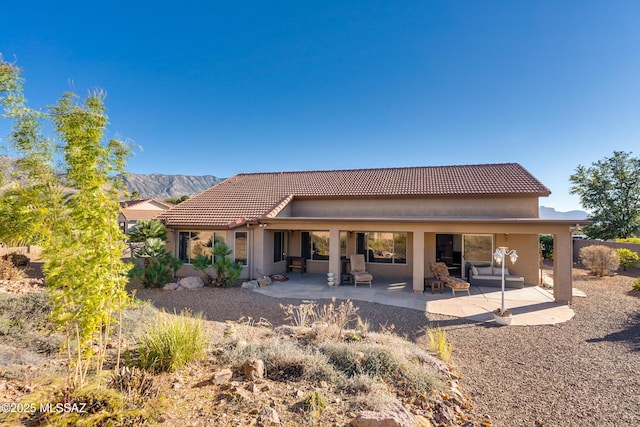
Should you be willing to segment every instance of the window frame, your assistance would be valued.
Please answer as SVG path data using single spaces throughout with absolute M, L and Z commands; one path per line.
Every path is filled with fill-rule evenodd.
M 387 265 L 400 265 L 405 266 L 408 264 L 407 260 L 408 256 L 407 252 L 408 248 L 407 248 L 409 237 L 409 233 L 404 231 L 400 232 L 392 231 L 368 231 L 364 232 L 357 232 L 356 237 L 356 253 L 364 255 L 366 263 L 375 263 Z M 392 250 L 390 251 L 391 255 L 388 262 L 376 261 L 376 257 L 372 260 L 370 255 L 374 252 L 369 243 L 372 239 L 371 237 L 377 233 L 391 234 Z M 398 235 L 404 235 L 405 242 L 404 247 L 405 251 L 403 258 L 398 258 L 395 256 L 396 252 L 396 241 Z M 382 257 L 378 259 L 388 259 Z
M 193 233 L 211 232 L 211 239 L 212 243 L 211 252 L 211 259 L 213 262 L 213 246 L 219 241 L 226 242 L 226 233 L 222 232 L 222 233 L 211 230 L 178 230 L 176 237 L 176 246 L 174 255 L 185 264 L 191 265 L 191 260 L 192 248 L 191 244 L 193 240 Z M 185 246 L 183 248 L 182 239 L 182 235 L 188 234 Z M 186 253 L 186 256 L 182 256 L 183 249 Z
M 248 231 L 235 231 L 233 241 L 233 253 L 234 261 L 240 263 L 243 267 L 247 267 L 249 264 L 249 235 Z M 237 255 L 238 251 L 238 237 L 240 234 L 244 234 L 245 242 L 245 259 L 240 258 L 240 260 Z

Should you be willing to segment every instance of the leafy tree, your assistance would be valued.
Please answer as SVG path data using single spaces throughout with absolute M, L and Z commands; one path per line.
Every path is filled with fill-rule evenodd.
M 69 358 L 69 380 L 72 386 L 84 385 L 89 368 L 93 368 L 99 376 L 104 362 L 107 344 L 117 322 L 117 313 L 128 303 L 128 295 L 125 291 L 127 266 L 121 259 L 125 238 L 117 223 L 119 204 L 118 190 L 123 185 L 112 177 L 124 173 L 125 160 L 129 151 L 125 144 L 118 140 L 102 141 L 107 121 L 102 92 L 93 92 L 82 103 L 71 93 L 65 94 L 56 104 L 44 113 L 29 108 L 23 93 L 19 68 L 0 59 L 0 101 L 5 110 L 5 116 L 13 120 L 12 132 L 9 138 L 13 149 L 22 155 L 17 164 L 27 175 L 27 183 L 14 186 L 12 205 L 6 209 L 13 211 L 13 220 L 26 220 L 22 230 L 42 245 L 45 262 L 44 271 L 52 305 L 51 319 L 66 335 L 65 347 Z M 75 190 L 69 197 L 63 197 L 63 185 L 55 167 L 55 160 L 60 160 L 67 177 L 64 185 Z M 44 137 L 40 129 L 49 122 L 58 140 Z
M 599 239 L 627 238 L 637 236 L 640 231 L 640 158 L 631 157 L 631 153 L 619 151 L 614 151 L 613 156 L 593 163 L 589 168 L 579 165 L 574 174 L 569 178 L 572 185 L 570 189 L 571 194 L 577 194 L 580 198 L 582 206 L 590 212 L 589 218 L 594 224 L 585 227 L 585 232 L 590 238 Z
M 181 196 L 177 196 L 165 199 L 165 202 L 176 205 L 190 198 L 190 196 L 188 195 L 185 195 Z

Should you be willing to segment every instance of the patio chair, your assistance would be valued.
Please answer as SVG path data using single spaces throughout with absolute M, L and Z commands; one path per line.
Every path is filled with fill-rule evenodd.
M 350 256 L 350 273 L 353 277 L 354 283 L 354 287 L 357 287 L 358 283 L 368 283 L 370 288 L 372 282 L 373 276 L 366 271 L 365 266 L 365 262 L 364 255 L 360 254 L 355 254 Z
M 435 277 L 439 280 L 443 282 L 445 286 L 449 287 L 452 291 L 454 296 L 456 291 L 466 291 L 470 297 L 470 284 L 462 279 L 450 276 L 448 269 L 445 263 L 441 262 L 431 263 L 430 266 L 431 270 Z

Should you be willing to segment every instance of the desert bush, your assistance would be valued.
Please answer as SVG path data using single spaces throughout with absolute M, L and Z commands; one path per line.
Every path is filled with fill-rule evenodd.
M 179 315 L 173 314 L 161 313 L 156 321 L 142 338 L 139 347 L 140 363 L 143 368 L 155 371 L 174 371 L 189 362 L 201 360 L 205 357 L 209 341 L 208 335 L 205 330 L 205 323 L 201 314 L 192 314 L 188 311 L 183 311 Z
M 633 290 L 640 291 L 640 277 L 638 277 L 635 281 L 632 287 Z
M 25 274 L 23 270 L 15 266 L 11 260 L 2 258 L 4 259 L 0 259 L 0 280 L 14 281 L 19 280 L 25 278 Z
M 631 268 L 635 267 L 640 259 L 637 252 L 632 251 L 627 248 L 621 248 L 616 251 L 620 259 L 620 265 L 625 272 L 627 268 Z
M 217 356 L 220 363 L 229 364 L 235 370 L 240 370 L 243 363 L 250 358 L 260 359 L 264 362 L 266 375 L 270 379 L 276 381 L 303 381 L 318 382 L 323 381 L 334 383 L 343 379 L 340 373 L 335 370 L 328 361 L 326 356 L 313 350 L 298 345 L 287 339 L 273 339 L 266 341 L 251 343 L 233 342 L 219 351 Z
M 451 354 L 453 350 L 453 344 L 449 343 L 447 336 L 446 331 L 438 327 L 434 328 L 430 327 L 426 327 L 425 331 L 429 339 L 429 351 L 438 355 L 441 360 L 448 362 L 450 358 Z
M 113 372 L 108 382 L 108 386 L 116 390 L 129 396 L 134 396 L 138 398 L 150 398 L 157 397 L 160 391 L 159 387 L 154 386 L 153 377 L 146 372 L 135 367 L 130 368 L 125 366 L 120 368 L 120 370 Z
M 291 320 L 293 325 L 301 327 L 315 326 L 321 331 L 323 335 L 336 339 L 340 339 L 343 332 L 351 322 L 357 322 L 358 332 L 366 332 L 369 326 L 356 315 L 359 308 L 354 306 L 353 302 L 349 300 L 340 302 L 337 306 L 335 296 L 330 303 L 319 307 L 315 301 L 304 301 L 304 303 L 297 306 L 291 304 L 287 305 L 280 305 L 287 315 L 286 320 Z
M 391 385 L 405 393 L 415 393 L 420 394 L 429 392 L 436 387 L 437 380 L 433 374 L 420 363 L 413 363 L 407 360 L 399 353 L 388 347 L 369 344 L 337 343 L 328 343 L 320 347 L 320 351 L 328 356 L 329 362 L 337 369 L 349 377 L 365 375 Z
M 40 388 L 26 398 L 24 405 L 33 405 L 36 411 L 10 414 L 9 421 L 21 422 L 20 425 L 39 426 L 131 426 L 150 425 L 159 415 L 154 408 L 158 403 L 148 399 L 141 399 L 137 396 L 133 399 L 115 389 L 102 386 L 96 378 L 92 376 L 83 387 L 68 388 L 55 378 L 49 379 L 50 384 Z
M 314 301 L 303 301 L 303 303 L 295 306 L 291 304 L 286 305 L 280 304 L 280 308 L 284 311 L 286 315 L 285 320 L 290 320 L 293 326 L 302 327 L 307 327 L 311 326 L 315 318 L 315 310 L 318 304 Z
M 593 245 L 581 248 L 579 253 L 583 264 L 589 269 L 591 274 L 600 277 L 607 275 L 612 271 L 618 270 L 620 263 L 620 259 L 618 253 L 613 249 L 603 245 Z
M 15 267 L 28 267 L 30 263 L 30 260 L 26 255 L 17 253 L 18 252 L 12 252 L 2 256 L 2 259 L 10 261 Z

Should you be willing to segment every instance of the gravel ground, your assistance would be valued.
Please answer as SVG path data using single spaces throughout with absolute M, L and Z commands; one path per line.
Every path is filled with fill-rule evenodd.
M 583 270 L 575 269 L 574 286 L 586 292 L 587 298 L 574 298 L 575 319 L 556 326 L 500 327 L 492 324 L 472 323 L 450 317 L 430 315 L 414 310 L 357 301 L 360 316 L 370 322 L 373 330 L 394 325 L 396 332 L 418 342 L 423 338 L 420 329 L 432 322 L 446 329 L 454 346 L 452 361 L 462 376 L 461 384 L 474 402 L 476 413 L 489 415 L 495 426 L 640 426 L 640 292 L 631 292 L 631 284 L 640 272 L 601 279 L 590 278 Z M 275 325 L 287 323 L 279 304 L 300 304 L 298 299 L 277 299 L 239 288 L 227 289 L 206 288 L 201 290 L 168 292 L 138 288 L 136 296 L 172 311 L 188 308 L 195 312 L 202 311 L 210 321 L 223 321 L 251 317 L 256 321 L 263 317 Z

